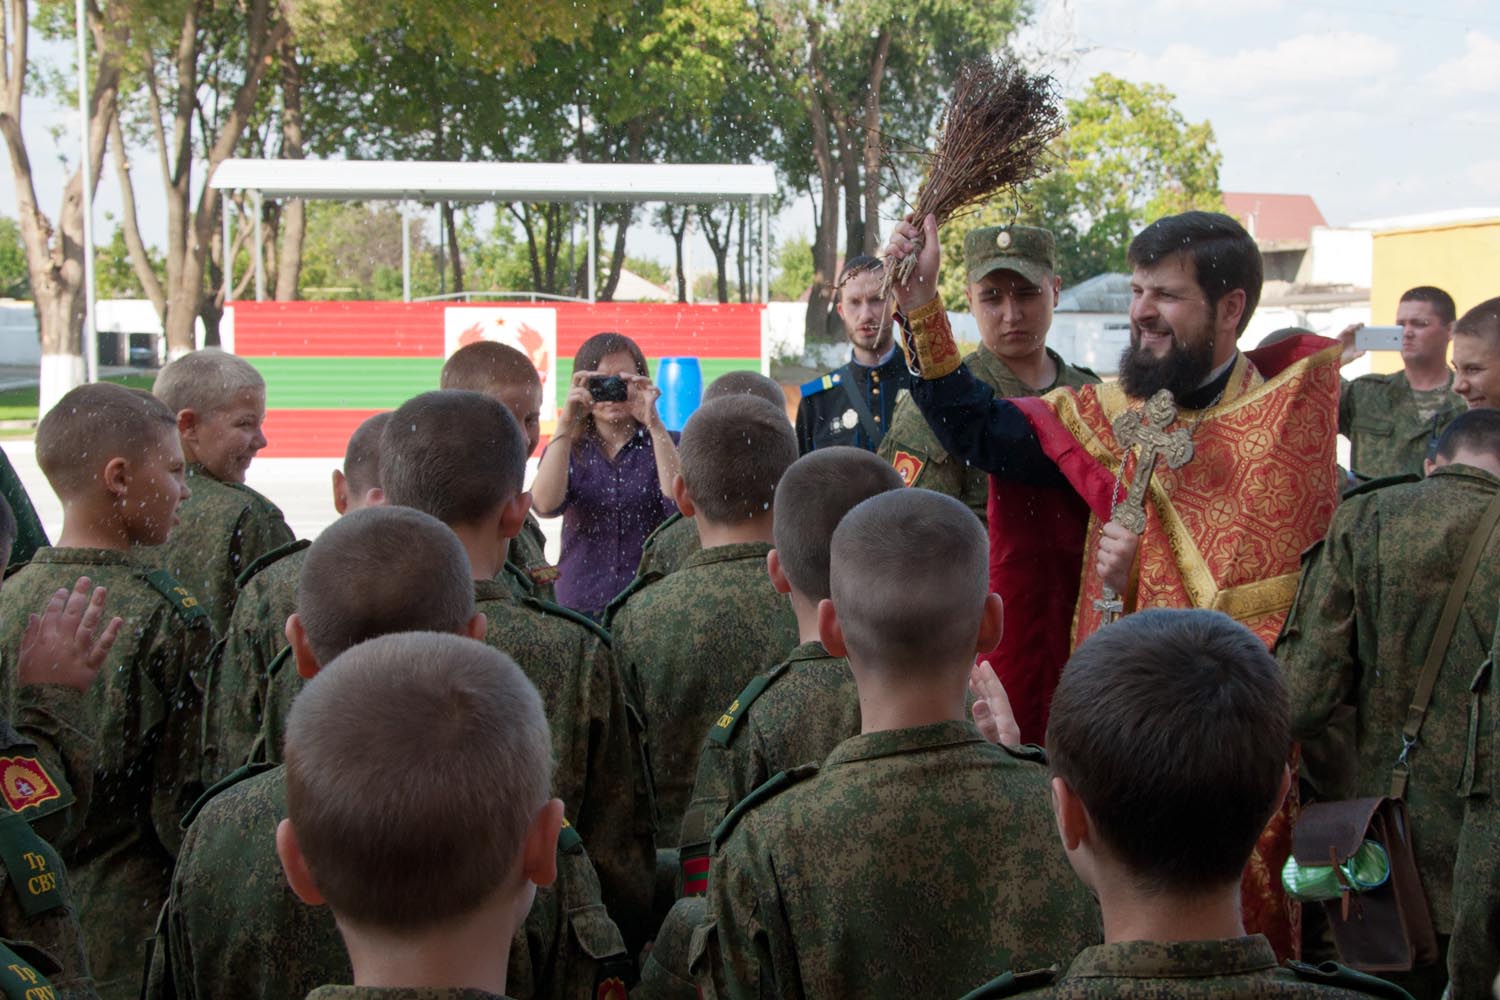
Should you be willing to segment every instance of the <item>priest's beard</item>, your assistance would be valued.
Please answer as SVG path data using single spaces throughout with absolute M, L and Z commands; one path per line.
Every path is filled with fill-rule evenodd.
M 1119 381 L 1130 398 L 1148 399 L 1161 389 L 1168 389 L 1178 401 L 1202 384 L 1213 370 L 1213 336 L 1206 336 L 1195 346 L 1186 346 L 1174 335 L 1166 356 L 1158 357 L 1141 347 L 1139 328 L 1133 325 L 1131 341 L 1122 354 L 1119 364 Z

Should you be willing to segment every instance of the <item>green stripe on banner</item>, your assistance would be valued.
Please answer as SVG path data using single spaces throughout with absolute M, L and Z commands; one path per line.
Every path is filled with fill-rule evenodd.
M 267 382 L 267 405 L 269 409 L 393 409 L 418 393 L 437 388 L 444 358 L 380 358 L 260 357 L 246 357 L 260 372 Z M 700 358 L 704 387 L 723 373 L 738 370 L 760 371 L 760 358 Z M 559 361 L 557 405 L 564 402 L 573 370 L 572 358 Z M 659 358 L 648 358 L 648 368 L 655 376 L 659 367 Z
M 443 359 L 438 357 L 418 358 L 306 358 L 248 357 L 267 382 L 267 408 L 272 409 L 393 409 L 420 392 L 437 389 Z

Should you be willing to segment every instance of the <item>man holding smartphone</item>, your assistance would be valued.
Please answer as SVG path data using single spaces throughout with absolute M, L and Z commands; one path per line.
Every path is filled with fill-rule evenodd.
M 1369 374 L 1343 384 L 1340 397 L 1338 431 L 1351 441 L 1350 470 L 1362 480 L 1421 473 L 1429 446 L 1454 418 L 1465 410 L 1464 400 L 1453 391 L 1453 374 L 1446 361 L 1455 315 L 1454 301 L 1443 289 L 1421 285 L 1402 294 L 1395 319 L 1401 331 L 1399 348 L 1404 369 L 1391 374 Z M 1363 324 L 1353 324 L 1338 336 L 1345 349 L 1344 364 L 1362 355 L 1357 335 Z

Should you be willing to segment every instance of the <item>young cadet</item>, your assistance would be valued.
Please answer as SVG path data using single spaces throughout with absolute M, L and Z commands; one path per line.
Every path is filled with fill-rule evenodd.
M 53 990 L 53 994 L 31 994 L 75 1000 L 98 997 L 90 975 L 67 873 L 53 846 L 86 812 L 92 779 L 94 743 L 84 731 L 82 697 L 92 685 L 123 623 L 116 617 L 100 631 L 106 592 L 81 576 L 71 590 L 56 590 L 40 615 L 30 614 L 16 668 L 16 708 L 0 717 L 0 751 L 6 771 L 0 783 L 0 971 L 0 991 Z M 0 496 L 0 564 L 17 537 L 17 523 L 8 503 Z M 77 796 L 69 779 L 79 784 Z
M 564 804 L 550 795 L 551 761 L 547 722 L 537 691 L 508 657 L 477 642 L 449 635 L 418 633 L 372 639 L 339 656 L 298 698 L 289 721 L 287 752 L 287 818 L 276 827 L 277 849 L 291 887 L 308 904 L 328 904 L 349 952 L 353 987 L 325 986 L 308 993 L 309 1000 L 492 1000 L 507 992 L 507 960 L 493 942 L 512 939 L 539 886 L 552 884 Z M 390 728 L 409 725 L 422 737 L 413 743 L 388 738 Z
M 382 477 L 387 503 L 415 507 L 444 521 L 462 540 L 470 561 L 478 610 L 488 617 L 487 642 L 512 656 L 540 691 L 548 713 L 557 765 L 555 791 L 592 855 L 604 888 L 604 899 L 633 950 L 643 944 L 650 931 L 649 918 L 655 855 L 651 790 L 641 749 L 639 724 L 631 721 L 606 633 L 573 611 L 519 594 L 499 579 L 511 539 L 520 529 L 531 498 L 523 489 L 527 439 L 504 406 L 480 393 L 446 390 L 423 393 L 396 410 L 382 437 Z
M 214 636 L 204 609 L 175 578 L 140 561 L 172 533 L 178 506 L 187 495 L 181 447 L 171 410 L 149 394 L 105 382 L 71 389 L 41 421 L 37 434 L 38 462 L 63 504 L 64 522 L 57 546 L 41 548 L 0 590 L 0 649 L 7 662 L 16 662 L 29 613 L 83 575 L 108 589 L 111 607 L 125 622 L 84 705 L 98 746 L 91 803 L 82 833 L 62 853 L 71 873 L 93 973 L 104 998 L 134 996 L 154 914 L 165 897 L 184 812 L 201 791 L 199 745 L 201 722 L 200 690 L 210 659 Z
M 280 510 L 265 497 L 243 484 L 250 463 L 266 442 L 261 430 L 267 404 L 264 379 L 247 361 L 217 349 L 206 347 L 167 364 L 157 376 L 152 392 L 175 413 L 192 494 L 180 511 L 181 525 L 161 551 L 148 557 L 178 578 L 201 601 L 218 635 L 227 628 L 240 575 L 260 557 L 294 540 Z
M 242 572 L 236 584 L 239 591 L 205 695 L 204 753 L 206 781 L 217 781 L 251 759 L 279 763 L 285 716 L 303 682 L 292 663 L 285 635 L 285 621 L 295 609 L 296 589 L 309 540 L 291 542 L 256 560 Z M 342 468 L 332 471 L 332 503 L 339 516 L 384 501 L 380 486 L 380 437 L 390 413 L 372 414 L 355 429 L 347 444 Z
M 860 695 L 861 733 L 839 744 L 822 764 L 780 773 L 741 802 L 717 829 L 707 896 L 707 922 L 693 938 L 692 973 L 705 996 L 866 997 L 952 996 L 1006 967 L 1034 968 L 1065 960 L 1098 938 L 1098 910 L 1069 867 L 1051 829 L 1043 753 L 1035 747 L 1003 748 L 988 744 L 966 718 L 966 689 L 975 652 L 992 648 L 1002 631 L 1001 599 L 988 591 L 985 532 L 964 503 L 930 491 L 907 488 L 880 494 L 855 506 L 834 531 L 830 559 L 830 601 L 819 602 L 820 635 L 830 654 L 847 656 Z
M 680 511 L 671 515 L 645 539 L 637 578 L 654 578 L 667 575 L 681 567 L 688 557 L 701 548 L 696 519 L 682 516 Z M 726 396 L 749 395 L 762 398 L 785 411 L 786 398 L 779 384 L 764 375 L 748 370 L 735 370 L 719 376 L 704 390 L 700 405 Z M 614 602 L 610 610 L 618 607 L 619 602 Z
M 701 406 L 688 420 L 678 445 L 681 468 L 673 492 L 681 511 L 697 522 L 703 546 L 677 572 L 654 582 L 637 582 L 612 620 L 615 651 L 630 692 L 646 718 L 648 755 L 656 794 L 659 826 L 668 836 L 679 827 L 689 799 L 703 739 L 724 704 L 754 676 L 770 668 L 797 644 L 797 621 L 789 599 L 774 587 L 765 570 L 771 548 L 773 503 L 777 482 L 797 457 L 796 440 L 782 410 L 750 395 L 723 397 Z
M 287 809 L 287 772 L 283 767 L 247 768 L 214 788 L 196 808 L 178 860 L 147 980 L 146 997 L 186 1000 L 228 997 L 294 1000 L 322 982 L 349 980 L 349 963 L 330 912 L 302 904 L 282 879 L 272 833 Z M 476 612 L 467 556 L 455 535 L 434 518 L 408 507 L 373 507 L 340 518 L 320 535 L 303 562 L 297 604 L 287 626 L 298 671 L 309 678 L 350 647 L 385 634 L 431 630 L 475 637 L 485 634 L 485 615 Z M 558 851 L 558 884 L 538 896 L 520 934 L 510 940 L 511 983 L 521 997 L 593 997 L 600 985 L 624 977 L 630 964 L 622 939 L 601 904 L 597 877 L 578 836 L 569 829 Z M 420 733 L 415 719 L 400 716 L 386 729 Z M 386 734 L 381 737 L 407 750 L 422 745 Z M 342 780 L 347 768 L 335 765 L 329 780 Z M 412 590 L 405 582 L 419 575 L 425 586 Z
M 525 433 L 528 445 L 527 456 L 534 454 L 540 439 L 540 414 L 544 389 L 538 371 L 527 356 L 513 347 L 490 341 L 481 341 L 461 347 L 445 362 L 440 375 L 440 388 L 480 392 L 498 401 L 509 410 Z M 555 599 L 554 587 L 559 570 L 546 559 L 545 536 L 534 514 L 529 509 L 522 530 L 512 541 L 506 563 L 507 576 L 521 586 L 524 593 L 550 601 Z
M 1188 998 L 1407 997 L 1398 987 L 1330 963 L 1316 967 L 1294 962 L 1280 968 L 1265 936 L 1246 936 L 1240 912 L 1240 877 L 1264 824 L 1279 807 L 1289 785 L 1290 710 L 1279 667 L 1260 639 L 1227 616 L 1216 611 L 1151 609 L 1132 614 L 1092 635 L 1070 658 L 1054 694 L 1047 734 L 1054 822 L 1073 868 L 1100 901 L 1106 942 L 1081 951 L 1063 975 L 1036 996 L 1067 998 Z M 971 997 L 1006 996 L 1053 977 L 1050 973 L 1003 976 Z

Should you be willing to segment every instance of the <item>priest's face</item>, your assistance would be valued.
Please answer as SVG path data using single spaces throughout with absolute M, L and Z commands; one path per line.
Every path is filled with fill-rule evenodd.
M 1119 368 L 1122 386 L 1132 398 L 1148 398 L 1163 387 L 1179 398 L 1202 384 L 1215 367 L 1216 313 L 1198 284 L 1191 256 L 1181 252 L 1149 266 L 1136 267 L 1132 276 L 1131 330 L 1130 343 L 1122 355 Z

